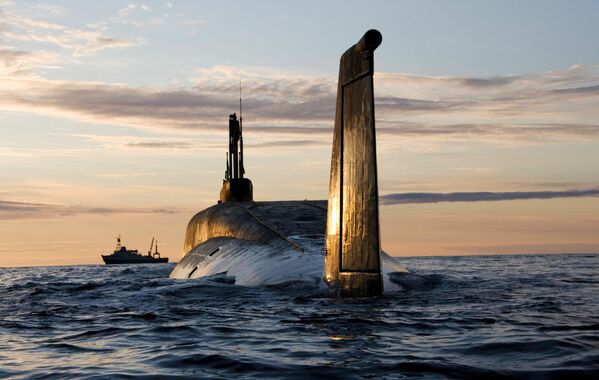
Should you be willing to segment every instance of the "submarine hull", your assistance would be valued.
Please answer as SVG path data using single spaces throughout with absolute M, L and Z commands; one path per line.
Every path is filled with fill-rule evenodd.
M 200 212 L 191 219 L 187 228 L 184 250 L 184 256 L 173 270 L 169 277 L 183 279 L 222 275 L 226 276 L 235 284 L 249 286 L 270 285 L 298 281 L 321 285 L 326 252 L 323 248 L 325 237 L 327 201 L 276 201 L 272 202 L 235 202 L 218 204 Z M 382 252 L 383 273 L 403 272 L 407 270 L 393 258 Z M 399 287 L 392 285 L 389 276 L 383 276 L 386 289 L 391 290 Z

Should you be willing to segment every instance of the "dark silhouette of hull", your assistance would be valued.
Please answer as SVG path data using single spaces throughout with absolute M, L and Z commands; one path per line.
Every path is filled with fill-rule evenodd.
M 101 255 L 105 263 L 110 265 L 115 264 L 137 264 L 160 263 L 168 263 L 169 258 L 155 258 L 148 256 L 137 255 L 135 254 L 118 255 L 112 254 L 114 255 Z
M 101 255 L 105 264 L 136 264 L 159 263 L 168 263 L 168 257 L 161 257 L 158 251 L 158 241 L 152 238 L 152 242 L 148 253 L 144 255 L 140 254 L 138 250 L 128 250 L 126 247 L 121 245 L 121 239 L 120 234 L 117 238 L 117 246 L 112 255 Z M 154 246 L 155 242 L 155 252 L 151 253 Z

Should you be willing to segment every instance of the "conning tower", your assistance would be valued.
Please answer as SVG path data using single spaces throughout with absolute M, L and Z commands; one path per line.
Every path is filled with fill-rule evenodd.
M 241 113 L 238 121 L 237 116 L 234 112 L 229 118 L 229 150 L 227 153 L 227 159 L 225 175 L 222 188 L 220 192 L 220 198 L 219 203 L 232 202 L 246 202 L 253 201 L 253 187 L 252 183 L 248 178 L 244 178 L 245 171 L 243 161 L 243 148 L 242 121 Z

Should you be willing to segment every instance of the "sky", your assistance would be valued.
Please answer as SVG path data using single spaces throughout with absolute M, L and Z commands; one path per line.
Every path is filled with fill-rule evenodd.
M 0 266 L 95 264 L 114 247 L 117 234 L 131 248 L 146 250 L 154 236 L 164 257 L 181 258 L 186 224 L 195 213 L 216 203 L 224 174 L 229 114 L 238 110 L 239 85 L 242 81 L 246 175 L 254 182 L 254 200 L 325 199 L 327 195 L 339 56 L 372 27 L 381 31 L 384 40 L 375 53 L 375 83 L 382 249 L 395 256 L 599 252 L 599 30 L 597 1 L 250 1 L 70 1 L 40 2 L 0 1 Z

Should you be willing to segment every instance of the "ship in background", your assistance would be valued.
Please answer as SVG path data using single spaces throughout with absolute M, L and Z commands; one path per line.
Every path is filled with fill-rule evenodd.
M 253 201 L 253 182 L 244 177 L 241 99 L 239 121 L 235 113 L 229 116 L 229 147 L 226 170 L 218 203 L 196 214 L 188 223 L 183 251 L 184 256 L 170 274 L 171 278 L 185 279 L 212 276 L 228 276 L 235 284 L 248 286 L 278 284 L 294 281 L 306 281 L 325 285 L 339 295 L 346 297 L 368 297 L 381 295 L 384 290 L 399 290 L 402 286 L 396 283 L 399 273 L 407 271 L 398 261 L 381 250 L 380 242 L 374 106 L 373 65 L 374 51 L 382 41 L 381 33 L 371 29 L 341 56 L 332 151 L 329 193 L 328 201 Z
M 158 251 L 158 241 L 152 238 L 151 246 L 147 254 L 143 255 L 136 250 L 128 250 L 125 246 L 121 245 L 121 237 L 117 236 L 117 244 L 113 253 L 109 255 L 102 255 L 102 258 L 107 265 L 112 264 L 135 264 L 158 263 L 168 263 L 168 257 L 161 257 Z M 151 251 L 154 247 L 154 252 Z

